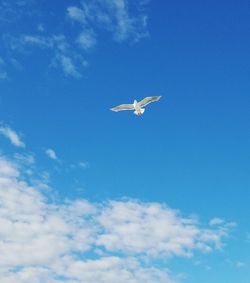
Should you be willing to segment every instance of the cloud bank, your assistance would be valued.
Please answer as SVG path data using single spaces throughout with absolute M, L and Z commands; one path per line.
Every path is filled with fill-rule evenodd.
M 142 202 L 133 199 L 111 200 L 104 202 L 91 202 L 85 199 L 67 200 L 61 202 L 51 201 L 35 183 L 30 175 L 26 176 L 19 158 L 11 159 L 0 155 L 0 275 L 2 283 L 42 283 L 46 282 L 55 283 L 69 282 L 74 283 L 94 283 L 98 282 L 109 283 L 142 283 L 171 283 L 176 282 L 170 271 L 165 267 L 161 268 L 155 263 L 163 258 L 182 257 L 191 257 L 197 252 L 212 252 L 222 247 L 224 237 L 229 234 L 229 225 L 224 222 L 215 226 L 201 225 L 195 217 L 183 216 L 180 212 L 160 203 Z

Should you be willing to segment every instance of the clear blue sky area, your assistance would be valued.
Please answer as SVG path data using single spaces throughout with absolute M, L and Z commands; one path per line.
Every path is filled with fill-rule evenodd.
M 86 199 L 92 203 L 100 203 L 110 200 L 132 199 L 144 204 L 154 202 L 178 210 L 185 216 L 195 215 L 204 226 L 212 219 L 220 219 L 221 223 L 230 223 L 221 247 L 208 253 L 195 251 L 191 257 L 173 256 L 168 259 L 160 257 L 153 260 L 152 265 L 162 271 L 168 268 L 176 281 L 187 283 L 250 283 L 250 191 L 249 168 L 250 44 L 250 2 L 246 0 L 176 1 L 117 1 L 77 1 L 8 1 L 0 0 L 0 121 L 3 129 L 10 128 L 17 133 L 25 144 L 25 148 L 13 146 L 4 135 L 0 135 L 0 153 L 10 158 L 16 154 L 30 154 L 36 159 L 36 172 L 46 172 L 49 176 L 49 183 L 58 199 Z M 147 105 L 144 115 L 138 117 L 130 111 L 115 113 L 108 109 L 122 103 L 129 103 L 153 95 L 162 95 L 161 101 Z M 52 149 L 56 157 L 46 155 L 47 149 Z M 66 277 L 57 277 L 58 282 L 64 282 Z M 153 279 L 148 279 L 148 283 L 154 283 Z

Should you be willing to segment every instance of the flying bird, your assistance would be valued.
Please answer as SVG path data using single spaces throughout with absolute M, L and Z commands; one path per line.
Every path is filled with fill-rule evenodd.
M 150 103 L 153 102 L 157 101 L 162 97 L 160 96 L 151 96 L 143 99 L 139 102 L 136 100 L 135 99 L 133 104 L 122 104 L 118 106 L 114 107 L 109 110 L 116 112 L 117 112 L 125 110 L 134 110 L 134 114 L 139 116 L 143 114 L 145 110 L 143 107 L 144 107 Z

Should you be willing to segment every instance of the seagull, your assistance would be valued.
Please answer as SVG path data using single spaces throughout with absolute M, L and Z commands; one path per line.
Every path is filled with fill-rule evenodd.
M 137 99 L 136 101 L 135 99 L 133 104 L 122 104 L 118 106 L 114 107 L 109 110 L 116 112 L 117 112 L 125 110 L 134 110 L 134 114 L 139 116 L 143 114 L 145 110 L 143 107 L 144 107 L 150 103 L 153 102 L 157 101 L 162 97 L 160 96 L 149 96 L 151 97 L 147 97 L 138 102 Z

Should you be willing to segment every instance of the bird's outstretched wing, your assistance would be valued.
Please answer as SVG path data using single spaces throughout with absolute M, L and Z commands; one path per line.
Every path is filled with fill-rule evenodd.
M 119 111 L 128 110 L 134 110 L 134 108 L 133 104 L 121 104 L 121 105 L 114 107 L 109 110 L 117 112 Z
M 162 96 L 150 96 L 152 97 L 147 97 L 142 100 L 138 103 L 140 107 L 143 107 L 147 105 L 152 102 L 158 101 L 161 97 Z

